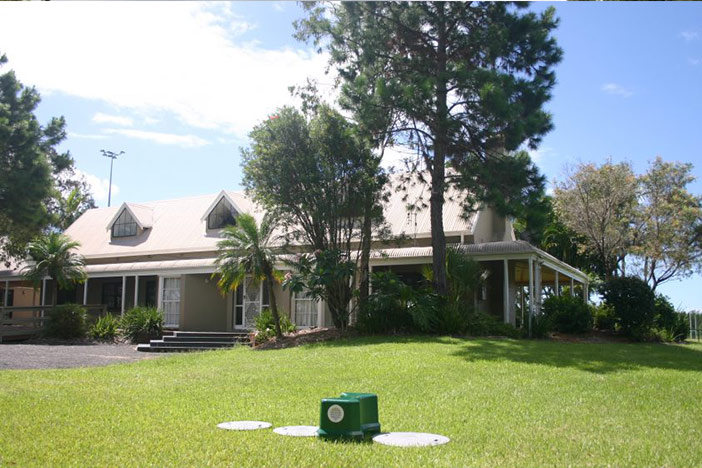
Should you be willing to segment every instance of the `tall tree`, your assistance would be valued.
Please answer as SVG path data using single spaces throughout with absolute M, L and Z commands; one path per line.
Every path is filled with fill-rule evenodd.
M 59 289 L 68 289 L 76 284 L 85 282 L 86 277 L 85 268 L 85 262 L 82 256 L 73 251 L 81 245 L 67 236 L 56 232 L 51 232 L 29 243 L 28 249 L 31 262 L 24 270 L 24 276 L 31 281 L 38 287 L 44 278 L 48 276 L 54 281 L 54 289 L 52 297 L 52 305 L 55 306 L 57 302 Z
M 0 75 L 0 261 L 8 262 L 11 257 L 22 258 L 26 252 L 27 243 L 41 232 L 52 221 L 46 208 L 54 193 L 54 177 L 71 168 L 73 161 L 68 152 L 60 152 L 55 148 L 65 137 L 65 120 L 61 117 L 52 119 L 46 126 L 42 126 L 34 114 L 40 100 L 39 94 L 35 88 L 26 88 L 17 79 L 13 70 Z M 4 53 L 0 58 L 0 67 L 8 62 Z
M 702 197 L 694 195 L 687 190 L 687 186 L 695 180 L 692 174 L 693 164 L 666 162 L 658 156 L 651 164 L 647 172 L 639 178 L 640 198 L 636 216 L 636 230 L 631 252 L 635 257 L 640 276 L 655 290 L 661 284 L 671 280 L 690 276 L 693 272 L 702 270 Z
M 67 170 L 66 173 L 55 179 L 56 185 L 53 191 L 53 195 L 47 205 L 49 213 L 51 216 L 51 227 L 59 230 L 64 231 L 86 211 L 97 206 L 96 205 L 84 176 L 76 177 L 72 170 Z
M 355 128 L 342 115 L 325 105 L 318 105 L 307 115 L 289 107 L 280 109 L 278 113 L 254 128 L 250 135 L 251 147 L 242 151 L 244 172 L 244 184 L 255 200 L 268 211 L 278 213 L 290 241 L 309 246 L 325 254 L 316 258 L 325 260 L 325 271 L 333 266 L 332 256 L 340 268 L 332 275 L 325 276 L 324 287 L 313 288 L 317 297 L 326 300 L 336 327 L 343 328 L 348 324 L 351 283 L 355 268 L 348 269 L 349 262 L 358 262 L 358 250 L 364 243 L 362 227 L 364 216 L 378 214 L 364 212 L 369 200 L 369 192 L 378 189 L 378 166 L 371 152 Z M 317 266 L 309 271 L 324 274 L 318 261 Z
M 265 281 L 269 291 L 271 311 L 274 320 L 276 336 L 282 338 L 282 333 L 276 299 L 273 287 L 278 280 L 274 267 L 276 258 L 271 245 L 275 226 L 270 216 L 265 216 L 259 227 L 254 217 L 245 213 L 238 216 L 235 225 L 225 227 L 222 232 L 223 240 L 219 241 L 216 263 L 219 277 L 218 285 L 222 291 L 233 291 L 241 285 L 247 275 L 251 275 L 258 281 Z
M 554 197 L 554 205 L 559 218 L 565 226 L 584 238 L 588 249 L 594 251 L 597 262 L 597 273 L 608 279 L 625 271 L 620 270 L 620 263 L 630 249 L 633 239 L 633 225 L 637 200 L 637 179 L 629 163 L 614 164 L 609 161 L 599 167 L 594 164 L 582 164 L 563 181 L 556 185 Z
M 445 296 L 447 291 L 445 239 L 442 216 L 445 192 L 449 184 L 458 183 L 481 200 L 490 198 L 486 192 L 495 185 L 495 172 L 491 170 L 474 171 L 488 164 L 499 171 L 514 164 L 504 154 L 525 144 L 536 148 L 542 136 L 552 128 L 551 117 L 542 107 L 555 83 L 553 66 L 561 60 L 561 52 L 551 34 L 558 24 L 552 7 L 541 14 L 523 13 L 523 3 L 460 2 L 342 2 L 331 4 L 305 3 L 309 16 L 296 23 L 298 39 L 313 39 L 318 46 L 329 49 L 331 64 L 337 68 L 341 82 L 341 105 L 353 112 L 363 131 L 373 134 L 377 142 L 389 140 L 409 145 L 419 152 L 431 187 L 430 204 L 433 256 L 433 281 L 436 292 Z M 529 183 L 525 180 L 505 189 L 518 193 Z M 447 180 L 447 167 L 452 167 L 461 177 Z M 514 197 L 505 196 L 504 207 L 514 207 Z

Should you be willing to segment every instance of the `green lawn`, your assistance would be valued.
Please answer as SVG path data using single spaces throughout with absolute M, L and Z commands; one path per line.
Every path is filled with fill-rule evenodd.
M 445 338 L 365 338 L 276 351 L 233 350 L 175 355 L 136 363 L 89 369 L 29 371 L 0 371 L 0 466 L 290 466 L 426 467 L 435 466 L 631 466 L 702 467 L 702 345 L 677 346 L 638 344 L 573 344 L 538 341 L 464 340 Z M 442 434 L 453 439 L 447 446 L 404 449 L 369 443 L 332 443 L 314 439 L 281 437 L 270 430 L 244 432 L 217 430 L 218 422 L 243 419 L 261 419 L 279 425 L 318 424 L 319 398 L 338 395 L 342 391 L 376 392 L 379 396 L 380 420 L 384 431 L 422 431 Z

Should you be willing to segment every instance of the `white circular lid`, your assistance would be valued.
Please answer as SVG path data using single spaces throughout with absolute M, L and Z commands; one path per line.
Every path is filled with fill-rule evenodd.
M 229 430 L 239 430 L 241 431 L 262 429 L 271 427 L 271 423 L 259 421 L 234 421 L 232 422 L 224 422 L 217 425 L 218 428 Z
M 309 426 L 301 425 L 299 426 L 285 426 L 276 428 L 272 431 L 278 434 L 286 436 L 301 437 L 316 437 L 317 435 L 318 426 Z
M 432 446 L 445 444 L 449 442 L 450 438 L 440 435 L 427 433 L 407 432 L 392 432 L 388 433 L 384 433 L 373 437 L 373 441 L 385 445 L 403 447 L 411 447 Z

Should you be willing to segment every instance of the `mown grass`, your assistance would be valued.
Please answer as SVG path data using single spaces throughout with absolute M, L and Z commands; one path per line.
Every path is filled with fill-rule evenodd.
M 702 466 L 702 345 L 676 346 L 636 344 L 579 344 L 521 340 L 463 340 L 448 338 L 359 338 L 278 351 L 231 350 L 171 356 L 137 363 L 85 369 L 0 372 L 0 466 L 266 466 L 270 467 L 507 466 Z M 440 447 L 403 449 L 368 443 L 332 443 L 314 439 L 281 437 L 269 430 L 246 432 L 223 431 L 216 428 L 218 422 L 255 418 L 281 425 L 318 424 L 319 398 L 338 395 L 341 391 L 369 391 L 379 394 L 380 420 L 384 431 L 423 431 L 447 435 L 452 442 Z

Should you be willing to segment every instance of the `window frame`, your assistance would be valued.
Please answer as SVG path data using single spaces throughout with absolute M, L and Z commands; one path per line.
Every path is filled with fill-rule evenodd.
M 111 228 L 111 234 L 113 238 L 118 238 L 133 237 L 137 235 L 139 226 L 134 216 L 125 208 L 116 219 Z M 130 229 L 127 231 L 127 226 Z
M 212 230 L 222 229 L 223 228 L 230 225 L 236 225 L 236 218 L 237 212 L 229 201 L 224 197 L 222 197 L 208 214 L 206 219 L 207 229 Z M 215 217 L 216 223 L 213 219 L 214 215 Z

